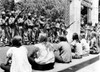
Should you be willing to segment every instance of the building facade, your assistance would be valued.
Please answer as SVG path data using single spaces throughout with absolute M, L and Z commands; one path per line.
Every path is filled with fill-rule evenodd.
M 98 23 L 98 14 L 99 0 L 71 0 L 70 5 L 70 24 L 73 23 L 73 24 L 68 30 L 68 38 L 70 43 L 72 38 L 73 33 L 78 33 L 80 35 L 81 24 L 90 24 L 91 22 L 92 26 L 95 26 L 96 23 Z
M 92 0 L 92 24 L 94 27 L 97 22 L 98 24 L 99 18 L 99 0 Z

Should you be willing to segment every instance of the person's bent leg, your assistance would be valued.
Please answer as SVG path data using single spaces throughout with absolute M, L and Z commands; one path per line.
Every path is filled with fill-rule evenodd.
M 38 65 L 34 60 L 34 58 L 30 57 L 28 57 L 29 62 L 32 66 L 33 69 L 37 69 Z
M 0 65 L 1 69 L 2 69 L 6 72 L 10 72 L 10 65 L 7 65 L 3 63 Z
M 49 70 L 54 68 L 54 64 L 56 63 L 50 63 L 45 65 L 44 65 L 42 70 Z

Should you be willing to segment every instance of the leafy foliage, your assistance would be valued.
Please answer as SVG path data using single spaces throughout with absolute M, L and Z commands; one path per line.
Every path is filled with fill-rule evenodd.
M 24 0 L 23 2 L 17 3 L 14 5 L 13 6 L 14 2 L 13 4 L 14 0 L 10 0 L 10 3 L 9 0 L 0 0 L 0 10 L 6 10 L 10 8 L 15 7 L 12 9 L 17 10 L 17 9 L 22 10 L 24 8 L 29 8 L 25 11 L 26 12 L 22 14 L 24 14 L 29 12 L 34 13 L 36 13 L 39 17 L 40 15 L 52 18 L 53 21 L 58 18 L 60 17 L 63 18 L 64 12 L 64 5 L 62 1 L 63 0 Z
M 62 1 L 63 0 L 25 0 L 25 1 L 21 3 L 17 3 L 16 5 L 18 8 L 16 9 L 21 9 L 28 7 L 28 11 L 27 9 L 26 13 L 30 12 L 33 13 L 37 13 L 38 16 L 40 16 L 40 15 L 52 18 L 52 20 L 54 20 L 59 17 L 63 18 L 64 12 L 64 5 Z M 22 8 L 22 7 L 23 7 L 24 8 Z

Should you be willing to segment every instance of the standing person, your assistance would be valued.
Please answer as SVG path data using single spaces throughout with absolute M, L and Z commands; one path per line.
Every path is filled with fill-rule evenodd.
M 0 28 L 0 46 L 5 46 L 4 41 L 5 35 L 4 30 L 2 30 L 1 26 Z
M 35 32 L 36 31 L 32 30 L 32 44 L 36 43 L 35 42 Z
M 42 36 L 39 38 L 39 41 L 40 43 L 34 45 L 35 47 L 38 47 L 36 48 L 36 51 L 33 52 L 32 54 L 30 55 L 30 57 L 29 57 L 29 62 L 30 62 L 30 64 L 31 64 L 33 69 L 36 69 L 36 70 L 49 70 L 49 69 L 52 69 L 54 67 L 54 63 L 55 63 L 55 56 L 54 56 L 52 45 L 47 43 L 47 36 Z M 37 49 L 38 48 L 38 49 Z
M 32 72 L 32 70 L 31 66 L 28 61 L 28 57 L 27 56 L 28 52 L 26 48 L 27 47 L 22 46 L 21 43 L 21 37 L 19 36 L 15 36 L 12 41 L 12 46 L 7 52 L 7 63 L 5 64 L 1 64 L 0 67 L 6 71 L 4 72 Z
M 5 22 L 5 36 L 6 38 L 5 43 L 6 45 L 10 45 L 11 36 L 10 38 L 11 35 L 10 34 L 10 28 L 9 23 L 9 19 L 10 15 L 9 17 L 9 11 L 6 11 L 6 15 Z
M 13 38 L 15 34 L 15 27 L 14 20 L 15 22 L 15 17 L 11 12 L 10 14 L 9 21 L 8 21 L 10 28 L 10 32 L 11 36 L 9 37 Z
M 28 30 L 28 34 L 29 42 L 31 45 L 32 39 L 32 34 L 33 24 L 31 14 L 30 12 L 28 15 L 28 17 L 25 23 L 27 24 Z
M 82 52 L 83 54 L 82 45 L 80 41 L 79 37 L 77 33 L 74 33 L 72 38 L 73 40 L 71 44 L 72 45 L 72 49 L 73 53 L 72 54 L 73 58 L 78 59 L 82 58 Z
M 0 26 L 1 26 L 4 31 L 5 29 L 5 22 L 6 16 L 5 12 L 2 12 L 2 18 L 0 20 Z
M 18 19 L 17 20 L 18 24 L 18 28 L 19 32 L 18 30 L 19 35 L 22 37 L 22 41 L 23 40 L 24 28 L 23 30 L 24 24 L 24 20 L 22 15 L 19 15 Z
M 59 43 L 55 44 L 54 45 L 54 49 L 55 47 L 54 51 L 56 59 L 57 62 L 68 63 L 70 63 L 72 60 L 71 47 L 69 43 L 67 42 L 67 38 L 66 40 L 63 36 L 60 36 L 59 39 Z
M 24 45 L 28 45 L 29 43 L 28 35 L 28 31 L 27 28 L 24 28 L 23 39 L 23 43 Z
M 5 12 L 2 12 L 2 18 L 0 18 L 0 25 L 2 29 L 2 31 L 3 29 L 5 33 L 5 25 L 6 21 L 5 23 L 6 17 L 6 16 Z

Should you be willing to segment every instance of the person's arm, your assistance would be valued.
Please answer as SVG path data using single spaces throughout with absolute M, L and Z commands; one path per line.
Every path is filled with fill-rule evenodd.
M 74 49 L 76 45 L 76 42 L 75 41 L 71 42 L 70 46 L 71 44 L 71 49 Z
M 29 57 L 33 58 L 33 59 L 38 57 L 37 53 L 39 50 L 39 48 L 35 46 L 32 48 L 32 52 L 30 53 Z
M 90 44 L 90 48 L 94 47 L 93 46 L 93 39 L 91 39 Z
M 12 49 L 9 49 L 7 52 L 5 63 L 6 64 L 11 63 L 12 51 Z
M 8 57 L 7 56 L 4 64 L 8 65 L 9 64 L 11 63 L 11 58 Z

